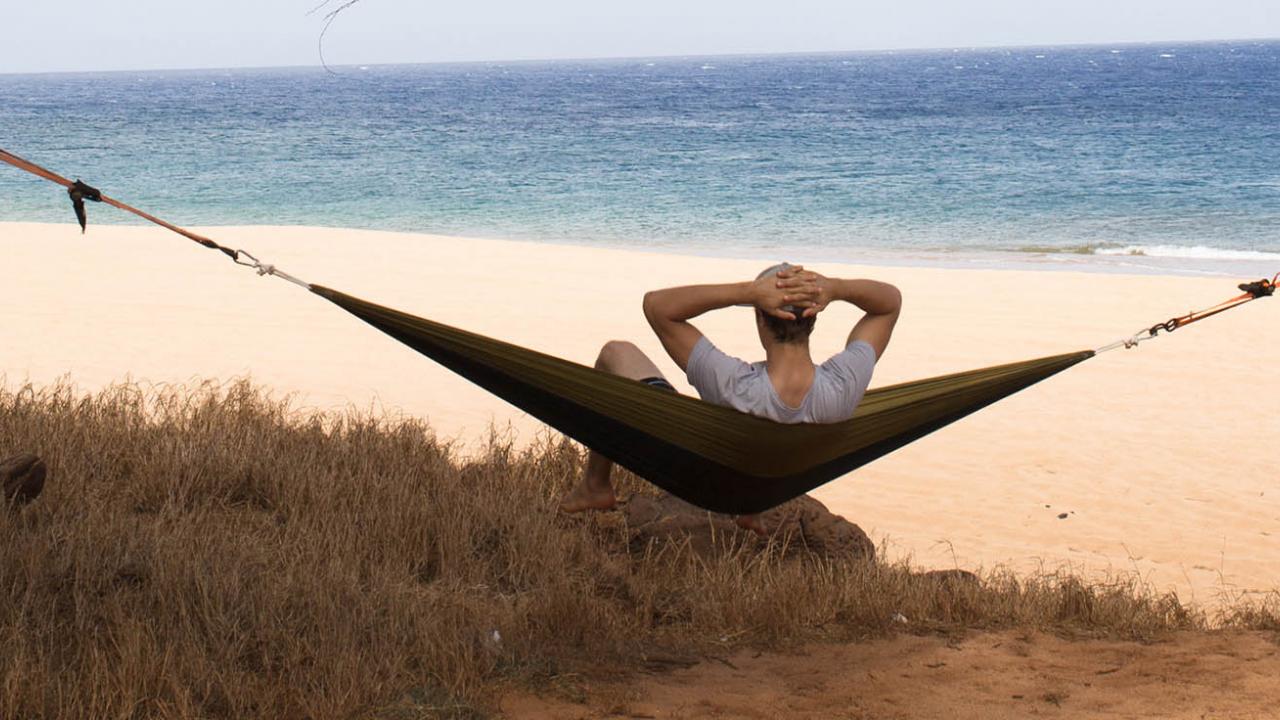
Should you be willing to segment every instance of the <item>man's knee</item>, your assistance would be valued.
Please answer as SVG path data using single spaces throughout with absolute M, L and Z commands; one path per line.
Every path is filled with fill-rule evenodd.
M 602 347 L 596 362 L 596 367 L 602 369 L 614 368 L 618 367 L 628 359 L 642 354 L 639 348 L 632 342 L 620 340 L 611 340 Z

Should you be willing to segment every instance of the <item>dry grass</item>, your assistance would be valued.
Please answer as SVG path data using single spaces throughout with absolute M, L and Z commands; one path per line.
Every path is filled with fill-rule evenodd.
M 0 513 L 0 717 L 49 718 L 116 717 L 480 717 L 498 682 L 533 682 L 572 693 L 576 674 L 668 665 L 742 645 L 786 645 L 818 638 L 848 639 L 891 632 L 1016 627 L 1135 639 L 1208 626 L 1211 620 L 1168 596 L 1153 596 L 1132 579 L 1098 586 L 1058 575 L 1027 579 L 994 572 L 975 585 L 941 583 L 914 575 L 900 564 L 816 560 L 747 541 L 713 558 L 699 558 L 680 545 L 633 547 L 617 516 L 563 517 L 554 511 L 556 497 L 578 474 L 582 457 L 575 445 L 550 439 L 520 452 L 496 436 L 478 458 L 463 459 L 418 422 L 355 415 L 321 417 L 299 414 L 242 383 L 145 390 L 127 384 L 84 398 L 63 386 L 0 392 L 0 453 L 35 451 L 50 464 L 46 494 L 26 508 Z M 1253 628 L 1280 628 L 1275 603 L 1236 609 L 1220 621 Z M 624 488 L 647 493 L 645 485 L 623 477 Z

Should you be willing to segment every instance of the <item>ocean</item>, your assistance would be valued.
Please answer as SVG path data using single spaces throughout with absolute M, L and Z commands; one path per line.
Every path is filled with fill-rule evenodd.
M 192 225 L 289 224 L 368 228 L 812 261 L 831 260 L 1249 274 L 1280 270 L 1280 41 L 1211 43 L 379 66 L 128 72 L 0 76 L 0 146 L 178 223 Z M 58 188 L 0 166 L 0 220 L 71 222 L 70 206 Z M 92 222 L 129 222 L 120 213 L 94 206 Z

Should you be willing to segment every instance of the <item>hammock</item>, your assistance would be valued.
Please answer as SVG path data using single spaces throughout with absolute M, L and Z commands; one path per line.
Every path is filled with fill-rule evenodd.
M 298 284 L 678 497 L 712 511 L 741 514 L 760 512 L 800 495 L 1010 395 L 1109 349 L 1138 343 L 1274 292 L 1277 277 L 1239 286 L 1245 293 L 1210 309 L 1169 320 L 1105 347 L 919 380 L 868 391 L 851 419 L 834 424 L 781 424 L 652 387 L 599 370 L 371 303 L 322 286 L 306 283 L 240 250 L 234 250 L 130 207 L 77 180 L 72 182 L 1 150 L 0 159 L 67 187 L 83 230 L 85 223 L 84 200 L 102 201 L 155 222 L 258 271 L 259 275 L 274 275 Z
M 669 392 L 585 366 L 366 302 L 319 285 L 310 289 L 382 331 L 682 499 L 716 512 L 756 513 L 791 499 L 1015 392 L 1093 356 L 1092 350 L 934 378 L 868 391 L 851 420 L 832 424 L 782 424 Z

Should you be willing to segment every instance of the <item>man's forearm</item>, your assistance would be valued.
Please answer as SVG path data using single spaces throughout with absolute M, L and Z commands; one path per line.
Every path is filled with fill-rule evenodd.
M 651 323 L 657 321 L 682 322 L 712 310 L 752 302 L 751 282 L 686 286 L 652 291 L 644 296 L 643 306 L 645 314 Z
M 863 279 L 834 279 L 833 284 L 832 298 L 849 302 L 870 314 L 883 315 L 898 312 L 901 307 L 901 294 L 895 286 L 879 281 Z

